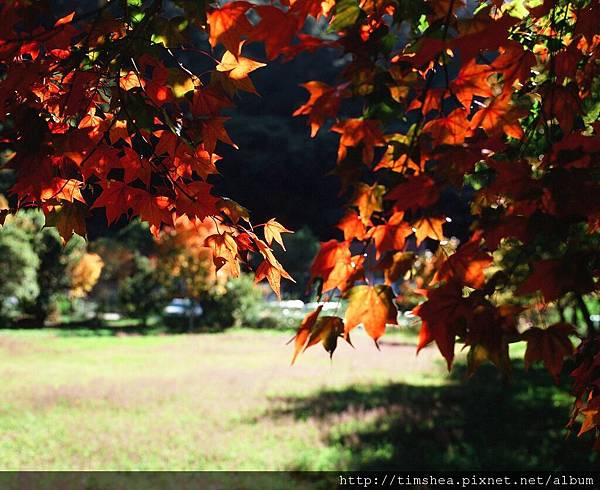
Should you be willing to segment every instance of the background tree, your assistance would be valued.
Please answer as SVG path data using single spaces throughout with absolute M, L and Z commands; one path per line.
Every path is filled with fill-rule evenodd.
M 158 265 L 157 270 L 161 282 L 171 298 L 185 298 L 188 302 L 188 330 L 194 329 L 200 324 L 204 327 L 223 329 L 234 326 L 255 326 L 260 318 L 259 309 L 262 302 L 262 293 L 253 286 L 253 282 L 246 273 L 232 274 L 228 268 L 220 268 L 218 260 L 214 263 L 212 249 L 206 246 L 206 238 L 214 235 L 218 228 L 212 220 L 197 222 L 182 219 L 177 221 L 174 227 L 165 228 L 157 240 L 158 248 L 156 259 Z M 203 311 L 201 318 L 195 312 L 200 305 Z
M 310 266 L 319 248 L 319 243 L 312 231 L 308 228 L 302 228 L 286 239 L 285 246 L 285 250 L 278 251 L 278 255 L 283 266 L 290 274 L 294 278 L 296 282 L 286 281 L 282 286 L 284 296 L 295 299 L 306 299 L 310 296 L 307 288 L 310 278 Z
M 129 275 L 120 282 L 118 288 L 118 296 L 121 306 L 126 313 L 136 318 L 141 318 L 143 326 L 147 326 L 148 318 L 161 313 L 163 308 L 168 303 L 168 298 L 165 289 L 160 280 L 155 261 L 138 253 L 134 253 L 132 260 Z
M 24 219 L 30 222 L 19 225 L 24 227 L 31 226 L 30 238 L 34 252 L 39 260 L 36 272 L 36 281 L 39 291 L 32 301 L 25 302 L 24 311 L 32 316 L 37 325 L 43 326 L 51 313 L 55 311 L 57 295 L 68 293 L 71 287 L 71 278 L 68 272 L 82 257 L 85 247 L 85 241 L 79 237 L 73 238 L 66 246 L 55 228 L 43 228 L 43 215 L 36 213 L 29 213 Z
M 3 270 L 8 271 L 3 286 L 3 299 L 11 298 L 18 301 L 18 309 L 24 314 L 31 317 L 36 326 L 43 326 L 49 315 L 57 310 L 57 300 L 60 295 L 68 293 L 72 284 L 69 270 L 81 260 L 85 249 L 85 241 L 80 237 L 73 239 L 65 246 L 55 228 L 44 228 L 44 216 L 37 211 L 30 210 L 11 217 L 0 232 L 0 237 L 4 251 L 2 255 Z
M 5 322 L 17 312 L 20 303 L 33 301 L 39 292 L 36 276 L 39 260 L 33 249 L 26 230 L 9 222 L 0 231 L 0 263 L 2 271 L 2 279 L 0 283 L 0 318 Z
M 86 296 L 93 289 L 100 277 L 104 263 L 99 255 L 94 253 L 84 253 L 81 257 L 69 270 L 71 285 L 70 296 L 74 298 L 81 298 Z

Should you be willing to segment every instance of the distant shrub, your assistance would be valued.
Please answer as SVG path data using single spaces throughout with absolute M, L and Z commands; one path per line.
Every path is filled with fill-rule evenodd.
M 264 300 L 260 289 L 255 286 L 251 276 L 243 274 L 238 278 L 230 279 L 223 285 L 216 285 L 206 293 L 201 302 L 204 309 L 204 314 L 200 322 L 204 326 L 226 328 L 233 326 L 256 327 L 259 323 L 264 305 Z
M 167 303 L 169 298 L 165 289 L 161 283 L 157 273 L 155 263 L 150 259 L 136 252 L 133 256 L 130 266 L 130 275 L 119 282 L 117 294 L 122 311 L 131 316 L 140 319 L 145 327 L 150 316 L 160 313 Z
M 71 286 L 71 278 L 67 271 L 79 260 L 85 251 L 85 240 L 76 235 L 65 245 L 55 228 L 44 228 L 44 215 L 39 210 L 21 211 L 6 221 L 0 232 L 0 269 L 2 273 L 0 284 L 0 315 L 5 317 L 26 316 L 34 326 L 43 326 L 50 315 L 57 315 L 58 309 L 57 301 L 60 296 L 68 292 Z
M 258 322 L 256 326 L 262 329 L 276 329 L 282 327 L 282 321 L 274 316 L 266 316 L 261 318 Z
M 33 301 L 39 292 L 36 276 L 39 260 L 34 250 L 26 230 L 17 227 L 7 223 L 0 232 L 0 269 L 2 270 L 0 284 L 0 320 L 6 322 L 14 318 L 19 312 L 20 304 L 25 301 Z

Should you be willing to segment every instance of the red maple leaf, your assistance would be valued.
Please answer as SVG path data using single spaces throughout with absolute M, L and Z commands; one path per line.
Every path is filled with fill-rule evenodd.
M 298 20 L 292 15 L 276 7 L 268 5 L 254 5 L 253 10 L 257 12 L 261 19 L 257 26 L 253 29 L 252 36 L 253 40 L 264 42 L 266 52 L 268 59 L 274 59 L 280 54 L 282 50 L 290 44 L 298 28 Z
M 165 196 L 154 196 L 147 192 L 140 190 L 131 204 L 133 211 L 139 215 L 141 219 L 149 223 L 151 232 L 156 236 L 158 236 L 162 223 L 173 226 L 173 216 L 171 211 L 172 205 L 172 200 Z
M 470 114 L 472 101 L 475 96 L 488 97 L 493 95 L 490 85 L 487 80 L 491 73 L 490 65 L 477 64 L 475 60 L 472 60 L 461 68 L 456 78 L 452 81 L 450 86 L 453 94 L 457 97 L 459 101 Z
M 358 119 L 348 119 L 333 126 L 331 130 L 341 134 L 338 152 L 338 163 L 346 157 L 348 147 L 354 147 L 362 143 L 363 147 L 362 157 L 363 163 L 370 166 L 374 157 L 374 146 L 383 146 L 385 143 L 381 128 L 381 124 L 378 120 Z
M 531 364 L 537 361 L 543 361 L 545 367 L 555 380 L 558 383 L 563 364 L 564 357 L 569 357 L 573 355 L 573 346 L 568 336 L 573 333 L 574 329 L 572 325 L 565 323 L 558 323 L 543 329 L 533 327 L 523 333 L 523 337 L 527 342 L 527 347 L 524 358 L 526 368 L 529 368 Z
M 437 272 L 433 280 L 432 284 L 441 281 L 452 280 L 462 285 L 477 289 L 481 288 L 485 282 L 484 270 L 492 263 L 492 257 L 486 252 L 482 251 L 478 243 L 472 241 L 458 248 L 458 250 L 444 261 Z
M 460 328 L 459 322 L 468 317 L 471 310 L 468 300 L 463 297 L 461 284 L 451 281 L 438 288 L 425 291 L 428 300 L 413 309 L 413 313 L 421 318 L 422 322 L 418 343 L 417 352 L 430 343 L 435 341 L 450 370 L 454 356 L 455 338 Z
M 137 198 L 141 190 L 136 188 L 131 187 L 122 182 L 113 180 L 108 180 L 102 183 L 102 192 L 94 202 L 91 208 L 105 207 L 107 218 L 109 225 L 115 222 L 119 217 L 128 212 L 132 204 Z

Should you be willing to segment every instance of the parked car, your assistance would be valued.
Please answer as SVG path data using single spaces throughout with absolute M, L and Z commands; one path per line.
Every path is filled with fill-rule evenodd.
M 190 298 L 174 298 L 163 310 L 163 314 L 167 316 L 196 317 L 200 317 L 203 313 L 203 309 L 201 305 L 192 301 Z

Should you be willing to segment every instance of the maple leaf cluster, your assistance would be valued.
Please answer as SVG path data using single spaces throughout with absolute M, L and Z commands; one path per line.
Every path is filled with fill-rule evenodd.
M 72 233 L 85 234 L 85 218 L 90 208 L 104 208 L 108 223 L 136 215 L 149 222 L 155 235 L 183 219 L 200 224 L 213 219 L 216 231 L 202 240 L 211 251 L 215 267 L 236 275 L 252 253 L 261 258 L 255 279 L 266 279 L 278 294 L 282 277 L 290 279 L 270 248 L 287 230 L 274 219 L 262 225 L 261 239 L 244 208 L 223 196 L 214 196 L 208 178 L 217 172 L 217 146 L 234 144 L 223 125 L 238 91 L 256 92 L 249 73 L 265 65 L 244 55 L 247 44 L 263 43 L 267 59 L 287 59 L 325 47 L 339 50 L 341 66 L 337 83 L 305 82 L 310 97 L 294 114 L 308 118 L 312 137 L 325 129 L 340 135 L 336 171 L 349 207 L 339 226 L 341 239 L 323 242 L 310 271 L 320 296 L 348 298 L 346 316 L 321 316 L 321 307 L 306 316 L 296 335 L 294 355 L 320 342 L 331 355 L 340 336 L 350 342 L 350 332 L 360 324 L 376 342 L 397 319 L 402 288 L 409 284 L 426 299 L 412 311 L 421 321 L 418 350 L 434 342 L 451 368 L 457 341 L 467 346 L 470 373 L 487 360 L 506 372 L 510 369 L 508 344 L 526 341 L 525 365 L 541 360 L 555 380 L 560 376 L 565 358 L 573 356 L 572 338 L 584 337 L 573 360 L 576 398 L 574 417 L 584 416 L 583 433 L 594 429 L 600 438 L 598 336 L 585 300 L 598 294 L 600 267 L 600 72 L 600 5 L 595 0 L 524 2 L 441 0 L 410 2 L 395 0 L 289 0 L 267 5 L 238 0 L 204 10 L 200 1 L 174 0 L 178 14 L 168 13 L 161 0 L 124 8 L 109 1 L 89 14 L 70 14 L 53 22 L 41 21 L 42 2 L 13 1 L 0 6 L 0 93 L 3 157 L 18 177 L 11 191 L 17 207 L 40 206 L 66 240 Z M 471 235 L 456 247 L 444 199 L 455 194 L 471 204 Z M 198 75 L 182 62 L 185 51 L 204 58 L 212 68 Z M 586 324 L 585 332 L 563 316 L 567 306 L 579 309 Z M 328 26 L 327 36 L 304 28 L 308 17 Z M 541 312 L 552 307 L 560 313 L 560 321 L 545 326 Z M 210 52 L 198 48 L 192 37 L 207 34 Z M 433 250 L 432 259 L 422 259 L 424 249 Z
M 190 0 L 175 2 L 187 17 L 175 16 L 161 1 L 135 2 L 125 8 L 109 1 L 93 12 L 71 13 L 49 23 L 39 13 L 53 14 L 50 2 L 4 2 L 0 7 L 3 22 L 0 31 L 0 102 L 4 168 L 12 169 L 16 182 L 9 192 L 12 208 L 2 214 L 36 206 L 45 212 L 47 224 L 55 226 L 66 242 L 75 233 L 86 236 L 86 219 L 94 208 L 103 209 L 109 226 L 136 216 L 149 223 L 151 232 L 158 238 L 162 230 L 176 228 L 181 221 L 202 230 L 207 219 L 215 221 L 215 233 L 205 237 L 204 247 L 212 251 L 215 266 L 236 277 L 244 265 L 250 268 L 256 261 L 251 254 L 263 258 L 256 271 L 256 281 L 266 278 L 279 296 L 281 277 L 292 279 L 274 256 L 271 245 L 274 240 L 283 247 L 281 233 L 290 232 L 274 219 L 254 228 L 248 210 L 225 196 L 215 196 L 209 177 L 218 174 L 216 149 L 219 144 L 235 146 L 225 128 L 226 117 L 222 111 L 232 107 L 238 91 L 257 92 L 248 74 L 265 65 L 241 55 L 247 32 L 241 26 L 235 27 L 250 5 L 241 2 L 208 12 L 210 27 L 206 25 L 206 11 Z M 219 60 L 197 48 L 192 37 L 208 30 L 213 47 L 219 42 L 226 47 Z M 184 64 L 181 54 L 189 50 L 210 61 L 212 69 L 198 75 Z M 260 24 L 252 29 L 256 37 L 266 26 Z M 267 6 L 260 11 L 266 20 L 271 12 Z
M 418 350 L 434 342 L 451 369 L 457 342 L 468 347 L 468 373 L 473 373 L 482 362 L 490 362 L 506 373 L 510 372 L 509 343 L 526 341 L 525 366 L 540 360 L 557 383 L 565 360 L 574 356 L 572 340 L 579 336 L 598 337 L 584 298 L 598 293 L 599 285 L 600 138 L 597 107 L 599 101 L 600 9 L 597 2 L 546 2 L 519 12 L 505 2 L 479 2 L 473 7 L 462 1 L 433 0 L 426 2 L 336 2 L 330 24 L 338 33 L 337 43 L 347 60 L 337 86 L 314 81 L 304 84 L 310 99 L 294 114 L 307 116 L 312 136 L 324 128 L 340 134 L 337 171 L 348 199 L 348 211 L 338 225 L 344 238 L 323 243 L 310 271 L 320 293 L 331 299 L 336 294 L 349 301 L 345 317 L 319 317 L 319 311 L 308 315 L 297 333 L 294 360 L 300 351 L 320 341 L 328 352 L 359 323 L 376 342 L 388 326 L 397 324 L 398 306 L 408 283 L 426 299 L 411 312 L 421 320 Z M 471 237 L 456 247 L 451 238 L 451 220 L 443 204 L 446 195 L 457 195 L 471 203 Z M 587 371 L 587 378 L 576 369 L 581 387 L 576 410 L 586 416 L 585 431 L 598 428 L 598 371 Z M 585 333 L 564 318 L 564 308 L 570 305 L 582 310 L 587 329 Z M 540 312 L 553 308 L 560 313 L 561 320 L 546 326 Z M 347 100 L 362 100 L 362 115 L 343 110 Z M 427 248 L 435 253 L 424 270 L 419 255 Z

